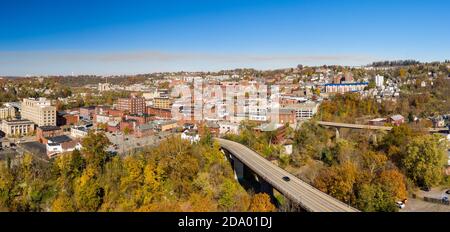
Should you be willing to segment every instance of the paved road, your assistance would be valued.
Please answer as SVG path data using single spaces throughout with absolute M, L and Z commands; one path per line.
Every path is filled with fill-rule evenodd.
M 358 212 L 358 210 L 349 206 L 342 202 L 324 193 L 280 168 L 245 146 L 235 142 L 221 139 L 217 139 L 223 149 L 224 149 L 231 153 L 259 176 L 269 183 L 286 197 L 295 202 L 308 211 L 313 212 Z M 288 176 L 291 180 L 287 182 L 282 179 L 284 176 Z
M 331 122 L 319 121 L 317 122 L 319 125 L 326 126 L 343 128 L 360 129 L 377 130 L 388 131 L 392 130 L 392 127 L 382 126 L 377 126 L 367 125 L 357 124 L 341 123 Z M 448 128 L 428 128 L 429 132 L 434 133 L 448 131 Z

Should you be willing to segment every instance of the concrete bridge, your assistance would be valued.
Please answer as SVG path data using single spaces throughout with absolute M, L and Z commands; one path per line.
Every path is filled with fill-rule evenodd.
M 310 212 L 358 212 L 358 210 L 324 193 L 277 166 L 264 158 L 252 150 L 241 144 L 232 141 L 221 139 L 217 139 L 223 150 L 225 150 L 227 155 L 232 159 L 235 172 L 237 178 L 240 179 L 244 178 L 244 169 L 248 168 L 257 175 L 263 192 L 272 193 L 274 188 L 294 203 L 298 205 L 303 209 Z M 284 180 L 283 177 L 289 177 L 289 181 Z
M 328 127 L 332 127 L 336 129 L 336 138 L 340 138 L 340 133 L 339 129 L 343 128 L 352 129 L 370 130 L 377 131 L 388 131 L 392 130 L 393 127 L 383 126 L 365 125 L 359 124 L 339 123 L 335 122 L 317 121 L 317 124 L 323 126 Z M 429 133 L 444 133 L 449 131 L 449 128 L 429 128 L 427 129 Z
M 360 129 L 371 130 L 388 131 L 392 130 L 392 127 L 384 126 L 378 126 L 368 125 L 356 124 L 342 123 L 332 122 L 318 121 L 317 124 L 323 126 L 338 128 Z M 434 133 L 445 132 L 449 130 L 449 128 L 429 128 L 427 129 L 430 133 Z

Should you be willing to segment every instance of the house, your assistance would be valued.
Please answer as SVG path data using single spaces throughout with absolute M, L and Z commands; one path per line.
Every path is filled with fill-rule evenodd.
M 75 138 L 82 138 L 88 135 L 88 128 L 84 126 L 79 126 L 81 127 L 72 127 L 71 130 L 71 136 Z
M 446 124 L 444 118 L 441 116 L 437 116 L 439 117 L 434 117 L 431 119 L 433 124 L 433 127 L 438 128 L 442 128 L 446 126 Z
M 266 123 L 254 128 L 254 132 L 255 131 L 258 133 L 274 133 L 274 135 L 273 142 L 277 144 L 284 140 L 285 138 L 287 128 L 282 124 L 274 123 L 276 122 L 272 122 L 270 123 Z
M 405 118 L 401 115 L 394 115 L 388 118 L 388 123 L 390 123 L 395 126 L 399 126 L 404 123 L 405 123 Z
M 53 158 L 59 154 L 67 152 L 71 152 L 75 150 L 76 149 L 81 150 L 82 146 L 79 140 L 74 140 L 68 136 L 64 135 L 60 136 L 58 136 L 50 138 L 48 138 L 47 149 L 47 155 L 49 158 Z
M 218 136 L 220 132 L 220 127 L 218 123 L 214 121 L 207 121 L 206 123 L 206 127 L 209 129 L 210 133 L 216 136 Z
M 220 135 L 231 134 L 239 134 L 239 132 L 240 124 L 231 122 L 223 121 L 222 121 L 218 123 L 219 127 L 219 133 Z
M 378 118 L 370 120 L 368 124 L 372 126 L 383 126 L 387 123 L 387 119 L 385 118 Z
M 293 152 L 293 143 L 294 143 L 292 139 L 286 139 L 283 144 L 284 149 L 284 153 L 288 155 L 291 155 Z
M 181 135 L 181 139 L 185 140 L 189 140 L 192 143 L 196 143 L 200 141 L 200 137 L 197 133 L 188 131 L 189 130 L 185 130 Z

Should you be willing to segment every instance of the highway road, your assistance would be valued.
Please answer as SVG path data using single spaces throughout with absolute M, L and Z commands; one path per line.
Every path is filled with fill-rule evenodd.
M 277 190 L 285 196 L 309 212 L 358 212 L 358 210 L 326 194 L 315 188 L 291 174 L 275 165 L 247 147 L 241 144 L 232 141 L 221 139 L 217 139 L 221 146 L 221 147 L 229 152 L 243 163 L 255 173 L 269 183 Z M 282 177 L 289 176 L 290 181 L 284 181 Z

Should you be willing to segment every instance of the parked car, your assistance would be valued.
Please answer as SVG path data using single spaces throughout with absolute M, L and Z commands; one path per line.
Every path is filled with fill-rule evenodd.
M 401 209 L 405 208 L 405 206 L 406 206 L 404 202 L 399 201 L 397 202 L 396 203 L 397 207 Z
M 445 192 L 445 193 L 450 195 L 450 189 Z

